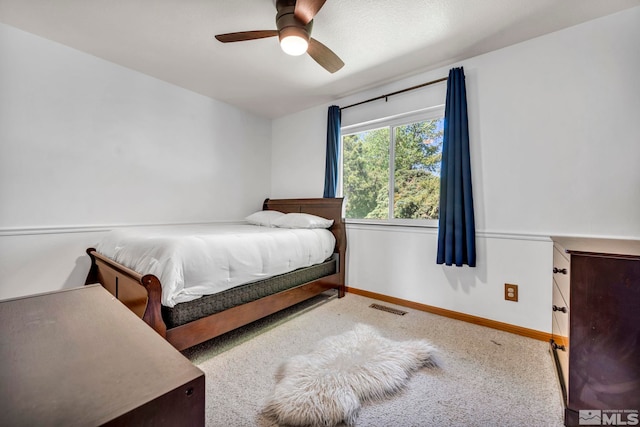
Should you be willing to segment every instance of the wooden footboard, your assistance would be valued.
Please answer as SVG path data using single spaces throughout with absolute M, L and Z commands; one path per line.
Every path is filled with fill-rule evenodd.
M 87 253 L 91 259 L 91 268 L 84 285 L 99 283 L 133 312 L 166 339 L 167 328 L 162 318 L 161 311 L 161 304 L 162 290 L 160 280 L 153 274 L 142 275 L 100 254 L 93 248 L 88 248 Z
M 338 258 L 338 269 L 336 273 L 290 289 L 194 321 L 180 326 L 168 329 L 162 317 L 161 297 L 162 291 L 160 280 L 154 275 L 138 273 L 100 254 L 93 247 L 86 250 L 91 259 L 91 268 L 86 280 L 86 284 L 100 283 L 113 295 L 180 351 L 220 335 L 308 299 L 329 289 L 338 289 L 338 297 L 343 297 L 345 292 L 345 278 L 346 232 L 342 216 L 342 199 L 266 199 L 263 205 L 263 209 L 279 210 L 283 212 L 298 212 L 309 213 L 335 220 L 331 230 L 336 237 L 336 251 Z

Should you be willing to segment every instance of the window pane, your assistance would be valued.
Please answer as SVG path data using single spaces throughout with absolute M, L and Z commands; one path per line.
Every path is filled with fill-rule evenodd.
M 436 119 L 394 127 L 395 146 L 394 175 L 394 218 L 409 219 L 437 219 L 439 207 L 440 170 L 441 152 L 443 133 L 443 119 Z
M 388 219 L 388 213 L 389 199 L 388 195 L 389 183 L 389 159 L 390 131 L 388 127 L 343 136 L 342 140 L 343 148 L 343 191 L 346 202 L 345 218 L 351 218 Z

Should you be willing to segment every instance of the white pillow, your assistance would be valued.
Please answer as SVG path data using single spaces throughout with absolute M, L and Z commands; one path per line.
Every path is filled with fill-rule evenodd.
M 304 213 L 289 213 L 276 219 L 272 223 L 273 226 L 283 228 L 305 228 L 309 229 L 318 228 L 330 228 L 335 221 L 313 215 Z
M 274 227 L 273 223 L 276 219 L 281 217 L 285 215 L 285 214 L 279 211 L 273 210 L 264 210 L 262 211 L 258 211 L 246 217 L 245 220 L 251 224 L 256 225 L 268 227 Z

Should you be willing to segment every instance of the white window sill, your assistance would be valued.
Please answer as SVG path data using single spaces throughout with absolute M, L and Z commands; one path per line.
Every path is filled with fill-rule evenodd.
M 436 220 L 429 221 L 411 220 L 378 220 L 356 219 L 351 219 L 349 218 L 344 220 L 348 227 L 359 228 L 384 228 L 388 227 L 393 228 L 419 228 L 425 231 L 429 230 L 437 234 L 438 226 L 438 221 Z

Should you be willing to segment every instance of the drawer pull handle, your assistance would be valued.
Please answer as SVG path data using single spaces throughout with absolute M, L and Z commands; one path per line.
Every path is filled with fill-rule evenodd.
M 555 305 L 554 304 L 552 308 L 554 312 L 555 311 L 559 311 L 565 313 L 567 313 L 567 308 L 565 307 L 559 307 Z
M 558 350 L 566 351 L 566 347 L 563 345 L 558 345 L 557 343 L 553 342 L 552 341 L 552 345 L 553 349 Z
M 556 274 L 556 273 L 567 274 L 567 269 L 565 268 L 560 269 L 555 267 L 553 269 L 553 273 Z

